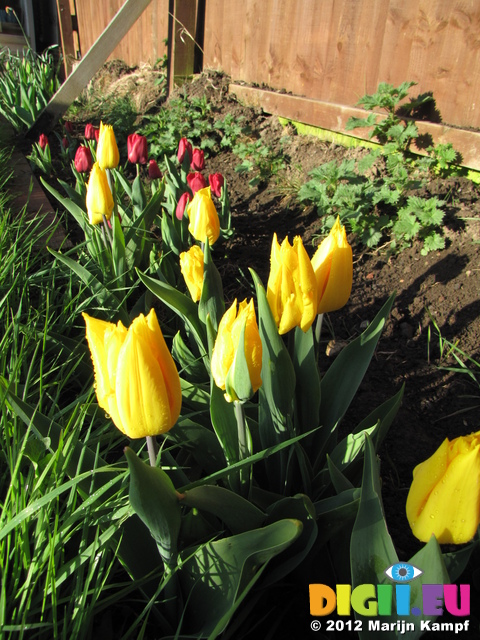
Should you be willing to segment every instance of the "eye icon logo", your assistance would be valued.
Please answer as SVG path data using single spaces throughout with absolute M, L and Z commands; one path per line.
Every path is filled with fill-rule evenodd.
M 385 570 L 385 574 L 391 579 L 396 582 L 401 583 L 409 582 L 414 579 L 421 575 L 423 571 L 407 563 L 396 563 Z

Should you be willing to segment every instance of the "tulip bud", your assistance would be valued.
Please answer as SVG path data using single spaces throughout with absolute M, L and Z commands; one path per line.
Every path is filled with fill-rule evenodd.
M 73 135 L 74 131 L 72 122 L 70 121 L 65 121 L 64 124 L 65 130 L 69 135 Z
M 192 171 L 202 171 L 205 167 L 204 151 L 195 147 L 192 152 L 191 167 Z
M 91 170 L 93 166 L 93 160 L 91 152 L 89 148 L 85 146 L 79 146 L 76 151 L 74 161 L 74 165 L 76 170 L 80 173 L 85 173 Z
M 47 145 L 49 145 L 48 137 L 44 134 L 40 134 L 38 143 L 40 147 L 42 150 L 43 151 Z
M 91 123 L 87 123 L 85 127 L 84 136 L 86 140 L 97 140 L 98 142 L 98 137 L 95 135 L 99 132 L 98 128 L 94 127 Z
M 180 413 L 182 397 L 179 375 L 172 357 L 167 347 L 153 308 L 146 317 L 142 314 L 135 318 L 128 330 L 119 320 L 118 325 L 93 318 L 83 313 L 86 324 L 86 334 L 94 368 L 96 394 L 99 406 L 107 412 L 118 429 L 131 438 L 139 438 L 158 435 L 169 431 L 177 421 Z
M 262 346 L 252 299 L 248 304 L 246 299 L 239 304 L 237 314 L 237 299 L 225 313 L 220 321 L 211 359 L 211 369 L 214 380 L 217 386 L 226 391 L 225 396 L 228 401 L 246 401 L 260 388 L 262 381 L 260 376 L 262 365 Z M 235 360 L 240 349 L 244 349 L 244 354 L 248 370 L 250 384 L 245 385 L 245 381 L 237 379 L 235 373 Z M 245 389 L 246 386 L 251 388 L 246 397 L 239 397 L 238 393 L 240 388 Z M 244 344 L 240 345 L 240 339 L 244 328 Z
M 212 194 L 218 198 L 220 198 L 222 189 L 224 186 L 224 178 L 222 174 L 218 173 L 209 174 L 209 182 L 211 189 Z
M 185 138 L 180 139 L 177 154 L 178 163 L 182 164 L 185 157 L 185 153 L 188 153 L 188 163 L 190 164 L 193 155 L 192 150 L 192 146 L 190 142 Z
M 181 195 L 177 204 L 176 211 L 176 217 L 178 220 L 182 220 L 184 215 L 185 209 L 187 205 L 191 200 L 191 196 L 190 193 L 186 192 Z
M 279 245 L 275 233 L 271 251 L 271 264 L 270 273 L 267 285 L 267 299 L 280 335 L 286 333 L 297 325 L 305 332 L 310 328 L 317 314 L 317 285 L 312 265 L 300 237 L 296 236 L 292 247 L 287 238 Z
M 62 140 L 62 145 L 63 149 L 67 150 L 69 147 L 69 142 L 67 137 L 63 137 Z
M 162 178 L 162 174 L 159 168 L 157 163 L 154 159 L 150 159 L 148 165 L 148 174 L 150 179 L 160 179 Z
M 194 195 L 198 190 L 203 189 L 207 187 L 207 183 L 203 175 L 198 172 L 194 172 L 196 173 L 191 173 L 187 175 L 186 179 L 189 186 Z
M 107 220 L 110 220 L 114 205 L 112 193 L 109 186 L 107 176 L 105 170 L 101 168 L 97 161 L 91 171 L 87 187 L 86 200 L 86 204 L 90 222 L 92 224 L 98 224 L 102 222 L 104 215 Z
M 148 157 L 148 148 L 147 141 L 146 137 L 136 133 L 129 135 L 127 139 L 127 153 L 129 161 L 135 164 L 146 164 Z
M 312 259 L 312 264 L 317 282 L 318 296 L 318 313 L 321 314 L 339 309 L 346 304 L 350 296 L 352 286 L 353 270 L 352 249 L 347 240 L 345 228 L 338 217 L 330 232 L 329 236 L 323 240 L 317 249 Z
M 440 544 L 462 544 L 471 540 L 478 529 L 480 518 L 480 431 L 466 436 L 462 436 L 450 441 L 447 437 L 437 451 L 429 458 L 414 468 L 413 481 L 406 501 L 406 514 L 413 533 L 420 541 L 427 542 L 433 534 Z
M 220 235 L 220 224 L 218 214 L 211 198 L 210 187 L 206 187 L 196 192 L 193 199 L 188 205 L 187 212 L 189 219 L 189 223 L 188 230 L 198 242 L 206 242 L 207 238 L 211 247 L 214 244 Z
M 198 302 L 201 296 L 203 286 L 204 268 L 204 255 L 201 249 L 198 245 L 194 245 L 186 252 L 180 253 L 180 268 L 193 301 Z
M 119 152 L 112 126 L 101 123 L 100 127 L 98 143 L 96 155 L 97 161 L 103 169 L 111 169 L 117 167 L 120 159 Z

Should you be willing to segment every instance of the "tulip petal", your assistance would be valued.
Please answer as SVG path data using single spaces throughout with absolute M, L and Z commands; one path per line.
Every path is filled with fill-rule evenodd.
M 472 539 L 479 525 L 480 513 L 480 439 L 474 435 L 455 439 L 451 443 L 447 438 L 435 453 L 427 460 L 416 467 L 414 471 L 414 477 L 407 500 L 406 512 L 412 531 L 417 538 L 425 542 L 429 540 L 432 534 L 436 536 L 439 543 L 462 544 Z
M 86 324 L 86 334 L 94 367 L 95 383 L 95 389 L 99 406 L 107 412 L 116 426 L 125 434 L 125 429 L 118 413 L 115 391 L 116 377 L 115 373 L 117 367 L 118 355 L 127 335 L 127 331 L 123 324 L 119 321 L 117 325 L 93 318 L 83 313 Z

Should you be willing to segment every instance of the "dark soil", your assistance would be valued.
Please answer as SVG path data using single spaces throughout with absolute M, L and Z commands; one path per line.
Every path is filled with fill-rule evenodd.
M 406 561 L 422 546 L 411 534 L 405 514 L 405 503 L 414 467 L 434 452 L 446 437 L 451 439 L 479 430 L 480 389 L 468 375 L 447 371 L 454 362 L 451 356 L 440 359 L 439 341 L 434 322 L 443 337 L 480 362 L 480 258 L 480 189 L 465 178 L 432 181 L 424 195 L 436 195 L 447 200 L 446 227 L 447 248 L 423 257 L 417 244 L 395 255 L 388 255 L 387 248 L 367 252 L 350 237 L 354 250 L 354 280 L 351 298 L 344 308 L 330 315 L 324 326 L 325 347 L 333 338 L 340 344 L 357 336 L 374 317 L 391 293 L 396 292 L 395 303 L 370 367 L 353 403 L 354 409 L 345 417 L 344 429 L 354 426 L 374 408 L 388 399 L 405 384 L 404 401 L 380 453 L 386 519 L 400 559 Z M 214 153 L 206 161 L 206 173 L 221 172 L 228 181 L 235 235 L 221 248 L 227 259 L 216 252 L 215 258 L 221 272 L 226 296 L 229 300 L 251 296 L 251 280 L 247 267 L 252 267 L 266 284 L 268 276 L 270 249 L 274 231 L 279 238 L 301 236 L 309 254 L 313 255 L 320 226 L 316 211 L 299 204 L 294 195 L 312 168 L 333 159 L 356 157 L 366 151 L 359 148 L 346 149 L 310 136 L 299 136 L 292 127 L 283 127 L 274 116 L 240 105 L 228 91 L 228 78 L 208 71 L 180 90 L 191 96 L 207 95 L 221 119 L 230 112 L 250 125 L 253 135 L 262 139 L 272 148 L 282 149 L 286 160 L 285 169 L 253 188 L 248 185 L 248 178 L 234 171 L 240 160 L 231 152 Z M 324 356 L 325 367 L 333 356 Z M 463 638 L 478 637 L 465 632 Z M 434 638 L 450 637 L 431 633 Z M 328 324 L 333 328 L 334 336 L 328 331 Z

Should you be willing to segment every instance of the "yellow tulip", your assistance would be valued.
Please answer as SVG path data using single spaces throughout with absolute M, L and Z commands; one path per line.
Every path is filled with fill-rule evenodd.
M 180 253 L 180 268 L 193 301 L 196 302 L 200 300 L 203 286 L 204 266 L 204 255 L 201 249 L 198 245 L 194 245 L 186 252 Z
M 338 217 L 329 234 L 318 247 L 312 259 L 312 264 L 317 282 L 318 292 L 318 313 L 322 314 L 339 309 L 346 304 L 350 296 L 352 286 L 353 268 L 352 249 L 347 240 L 345 228 Z
M 317 284 L 311 262 L 299 236 L 294 238 L 293 246 L 291 246 L 287 238 L 279 245 L 276 234 L 274 234 L 271 251 L 271 264 L 270 273 L 267 285 L 267 299 L 279 331 L 280 336 L 298 325 L 305 332 L 310 328 L 317 314 Z
M 432 456 L 417 466 L 413 472 L 413 480 L 406 503 L 406 514 L 413 533 L 420 541 L 427 542 L 433 533 L 440 544 L 464 544 L 473 538 L 479 525 L 480 515 L 480 431 L 466 436 L 461 436 L 451 441 L 447 438 Z
M 188 206 L 187 213 L 189 220 L 188 230 L 197 241 L 205 243 L 207 238 L 211 247 L 214 244 L 220 235 L 220 224 L 218 214 L 212 199 L 210 187 L 206 187 L 197 191 Z
M 99 406 L 107 412 L 118 429 L 131 438 L 138 438 L 158 435 L 171 429 L 179 417 L 182 399 L 179 375 L 172 357 L 167 347 L 153 308 L 146 318 L 142 313 L 134 320 L 128 330 L 120 321 L 116 324 L 93 318 L 83 313 L 86 324 L 86 335 L 93 362 L 95 378 L 95 388 Z
M 238 350 L 242 329 L 245 324 L 244 341 L 245 356 L 253 394 L 257 391 L 262 383 L 260 374 L 262 366 L 262 346 L 257 323 L 252 298 L 249 303 L 245 300 L 239 303 L 237 312 L 237 299 L 224 314 L 219 324 L 218 331 L 212 354 L 211 369 L 214 380 L 218 387 L 225 391 L 228 373 L 234 365 L 235 357 Z M 230 389 L 231 393 L 225 393 L 226 401 L 245 400 L 248 398 L 238 398 L 234 389 Z
M 96 153 L 96 157 L 98 162 L 103 169 L 110 169 L 115 168 L 118 166 L 120 158 L 115 136 L 112 126 L 100 123 L 100 127 L 99 136 Z
M 87 187 L 86 200 L 86 205 L 89 218 L 91 224 L 98 224 L 102 222 L 104 215 L 107 220 L 111 217 L 114 206 L 113 197 L 108 182 L 105 170 L 104 171 L 96 161 L 91 170 Z

